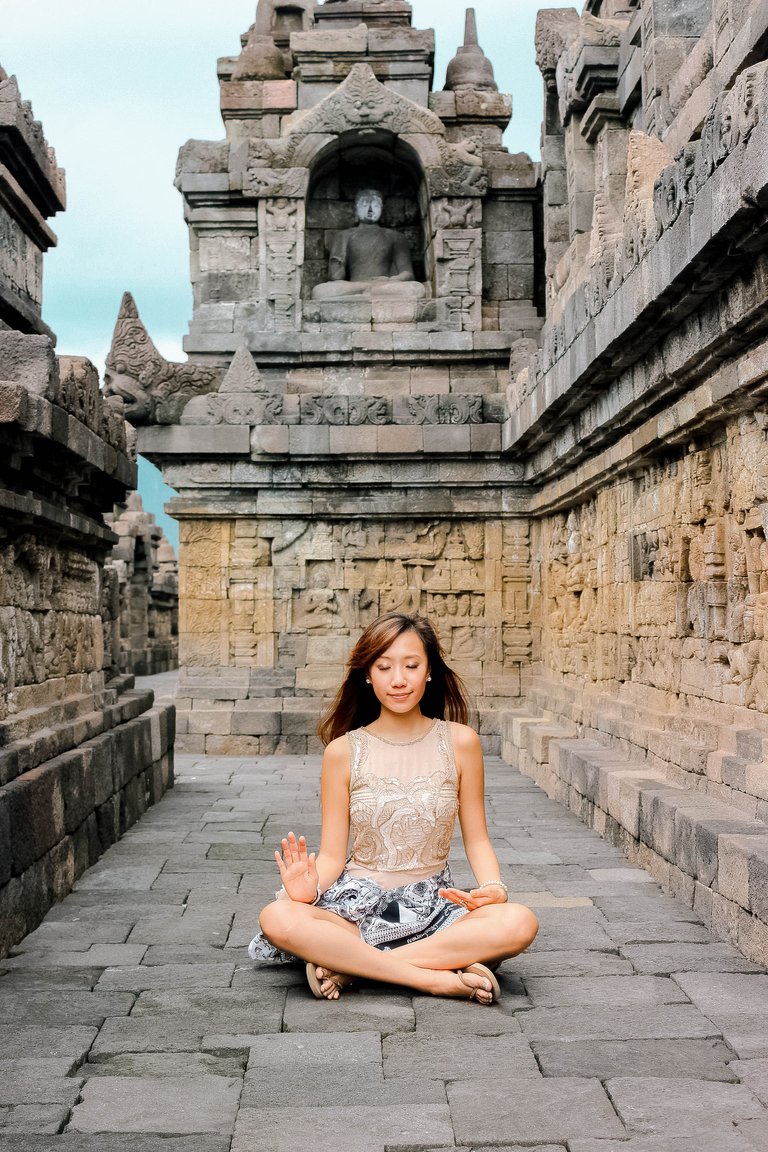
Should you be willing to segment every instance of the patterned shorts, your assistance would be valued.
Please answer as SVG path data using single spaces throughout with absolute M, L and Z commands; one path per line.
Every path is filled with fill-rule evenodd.
M 384 889 L 372 880 L 350 876 L 346 870 L 322 895 L 317 906 L 357 925 L 362 939 L 381 950 L 389 950 L 430 936 L 454 923 L 468 911 L 438 895 L 438 889 L 453 887 L 450 869 L 447 865 L 438 875 L 393 889 Z M 252 960 L 279 962 L 295 962 L 298 958 L 275 947 L 259 932 L 250 943 L 248 951 Z

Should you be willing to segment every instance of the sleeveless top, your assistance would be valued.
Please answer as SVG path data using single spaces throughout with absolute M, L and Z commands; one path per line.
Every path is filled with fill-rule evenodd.
M 424 736 L 407 743 L 391 742 L 362 728 L 348 732 L 351 757 L 350 786 L 350 818 L 352 850 L 346 869 L 351 876 L 370 878 L 384 888 L 399 887 L 440 873 L 446 865 L 458 809 L 458 777 L 448 723 L 437 719 Z

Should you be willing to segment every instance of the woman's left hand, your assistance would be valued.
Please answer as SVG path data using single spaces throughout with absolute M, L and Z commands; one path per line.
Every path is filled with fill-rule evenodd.
M 484 906 L 507 902 L 507 895 L 501 886 L 489 886 L 466 891 L 455 888 L 445 888 L 439 890 L 439 895 L 456 904 L 465 907 L 471 911 Z

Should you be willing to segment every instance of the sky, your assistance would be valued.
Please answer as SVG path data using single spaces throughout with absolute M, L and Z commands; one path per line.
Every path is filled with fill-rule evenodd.
M 0 65 L 16 77 L 67 174 L 68 210 L 50 221 L 60 244 L 46 256 L 43 316 L 58 337 L 59 353 L 88 356 L 102 370 L 123 291 L 132 291 L 143 320 L 160 351 L 170 359 L 184 360 L 181 344 L 191 315 L 187 237 L 180 196 L 172 185 L 178 149 L 189 138 L 220 140 L 224 134 L 219 112 L 216 58 L 239 52 L 239 37 L 253 22 L 257 0 L 7 0 L 0 0 Z M 538 158 L 543 84 L 535 65 L 534 25 L 540 7 L 561 7 L 564 0 L 475 0 L 480 43 L 494 64 L 499 89 L 512 94 L 514 114 L 505 142 L 508 149 Z M 446 64 L 463 38 L 465 4 L 460 0 L 412 0 L 414 27 L 437 29 L 435 88 L 443 88 Z M 142 468 L 142 493 L 150 472 Z

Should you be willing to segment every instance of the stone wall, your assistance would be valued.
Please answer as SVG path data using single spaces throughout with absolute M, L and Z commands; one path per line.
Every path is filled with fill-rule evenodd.
M 53 902 L 67 893 L 81 874 L 172 782 L 173 708 L 153 706 L 152 692 L 135 692 L 132 678 L 119 675 L 118 583 L 104 565 L 116 539 L 102 517 L 136 482 L 134 434 L 122 417 L 102 401 L 96 369 L 84 358 L 58 357 L 39 317 L 39 261 L 30 250 L 25 292 L 13 269 L 0 267 L 0 297 L 6 304 L 0 347 L 0 956 L 35 927 Z M 28 106 L 20 102 L 14 80 L 0 82 L 0 173 L 28 214 L 13 226 L 40 238 L 41 229 L 30 227 L 35 203 L 48 215 L 62 204 L 63 181 Z
M 108 570 L 116 573 L 119 599 L 119 667 L 122 672 L 142 676 L 157 674 L 178 668 L 178 563 L 172 546 L 155 520 L 154 515 L 145 511 L 141 497 L 137 492 L 131 492 L 124 506 L 105 516 L 105 521 L 119 539 L 112 549 Z
M 593 4 L 581 18 L 569 11 L 541 12 L 536 41 L 548 96 L 543 174 L 548 302 L 540 348 L 514 369 L 503 443 L 526 460 L 526 475 L 540 485 L 531 502 L 533 661 L 525 676 L 526 704 L 503 722 L 505 753 L 700 912 L 708 923 L 756 960 L 768 957 L 768 910 L 764 897 L 768 860 L 768 691 L 765 619 L 768 504 L 765 466 L 768 347 L 765 209 L 768 204 L 768 20 L 762 3 L 664 5 L 648 0 L 634 12 Z

